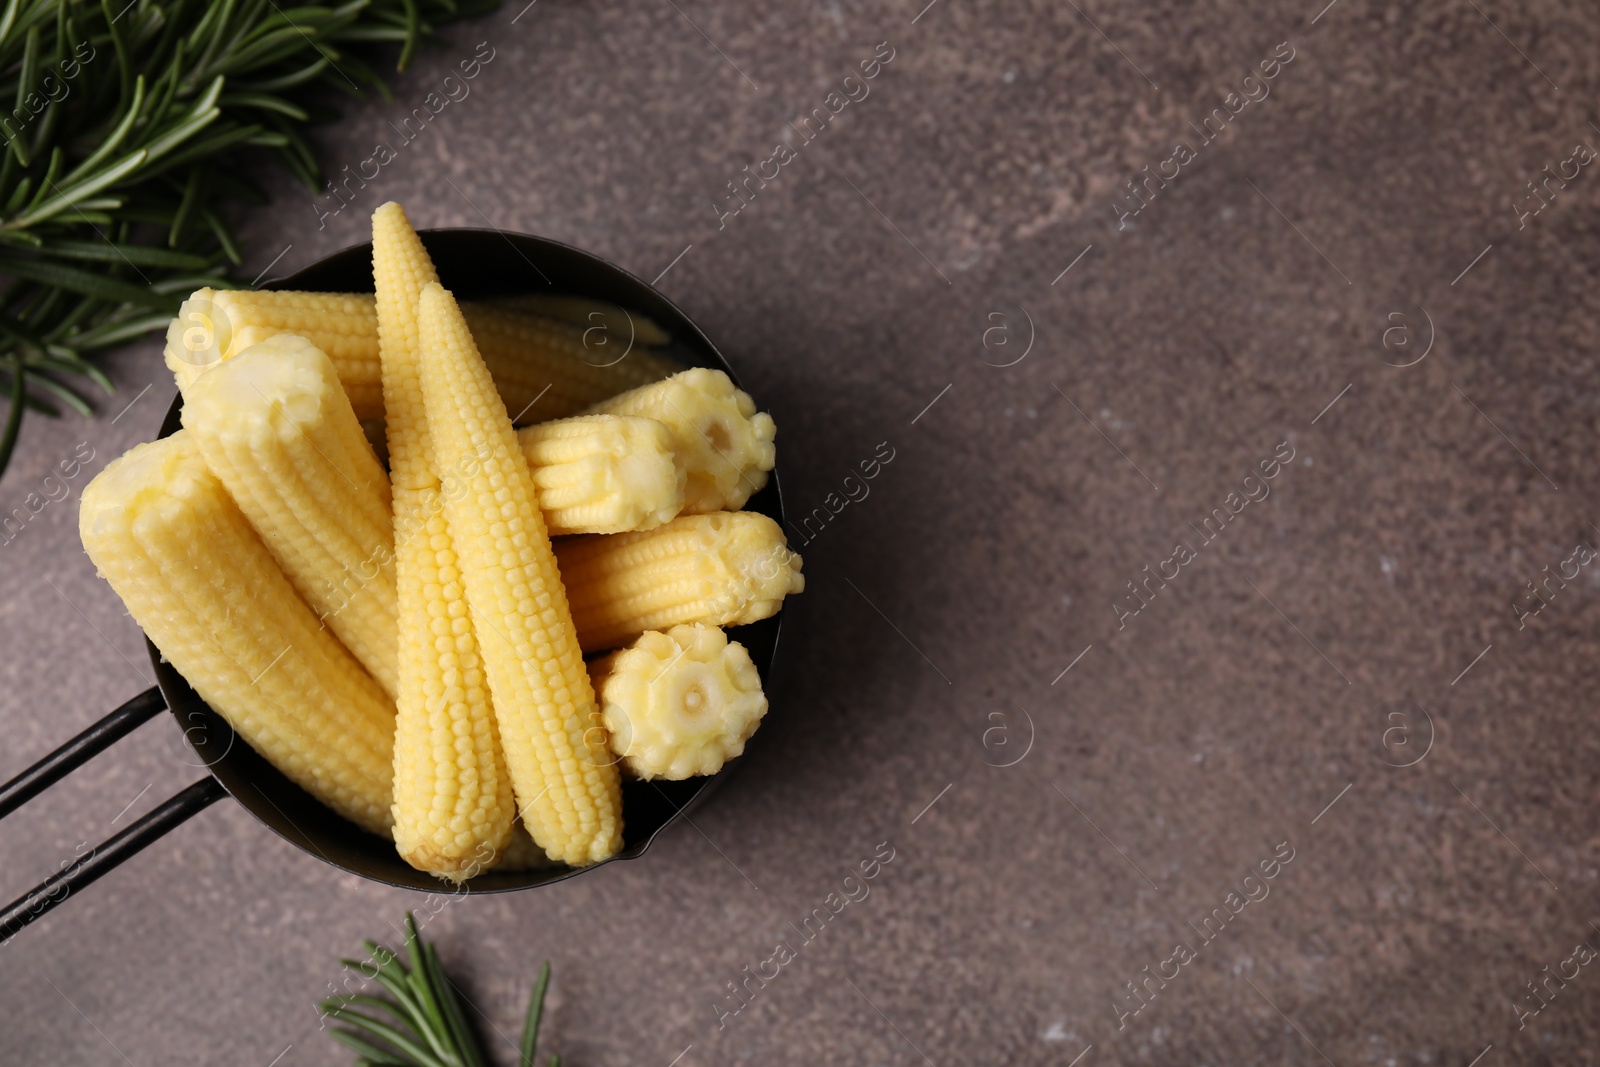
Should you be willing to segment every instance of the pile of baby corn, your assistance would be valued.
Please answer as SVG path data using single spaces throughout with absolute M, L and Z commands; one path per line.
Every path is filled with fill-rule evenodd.
M 684 369 L 653 350 L 668 339 L 652 322 L 579 298 L 526 297 L 458 306 L 398 203 L 373 215 L 374 295 L 199 290 L 168 330 L 167 360 L 183 394 L 182 430 L 117 458 L 83 490 L 79 530 L 89 556 L 163 655 L 250 745 L 334 812 L 392 841 L 411 866 L 457 881 L 496 864 L 592 864 L 614 855 L 622 843 L 621 775 L 675 779 L 714 772 L 740 753 L 768 706 L 747 651 L 719 628 L 763 620 L 803 587 L 801 564 L 770 517 L 739 510 L 774 467 L 774 422 L 720 371 Z M 630 346 L 623 359 L 601 359 L 584 335 L 597 323 Z

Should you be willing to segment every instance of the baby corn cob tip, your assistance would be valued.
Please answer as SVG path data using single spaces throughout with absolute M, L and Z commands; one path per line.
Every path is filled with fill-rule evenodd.
M 583 650 L 600 651 L 624 646 L 648 630 L 665 630 L 680 624 L 741 625 L 767 618 L 780 609 L 784 596 L 803 592 L 802 557 L 788 549 L 781 529 L 770 517 L 754 512 L 720 512 L 678 518 L 652 531 L 559 539 L 555 550 Z
M 417 320 L 417 302 L 425 285 L 439 281 L 435 267 L 399 203 L 387 202 L 373 214 L 373 264 L 377 313 L 375 327 L 380 353 L 380 366 L 391 480 L 395 488 L 426 488 L 438 484 L 439 474 L 433 467 L 427 420 L 422 396 L 419 328 Z
M 367 830 L 388 836 L 390 824 L 394 709 L 382 689 L 305 605 L 185 431 L 137 447 L 107 466 L 82 491 L 79 532 L 88 555 L 150 639 L 198 693 L 250 745 L 319 801 Z
M 524 824 L 552 858 L 577 866 L 609 858 L 621 845 L 620 778 L 610 756 L 529 469 L 501 400 L 454 298 L 435 282 L 423 288 L 418 313 L 423 351 L 422 382 L 436 469 L 462 472 L 459 491 L 445 494 L 445 514 L 459 557 L 472 617 L 478 634 L 506 761 Z
M 694 367 L 665 380 L 645 385 L 596 404 L 585 412 L 646 417 L 664 423 L 671 435 L 673 448 L 686 473 L 684 514 L 740 509 L 765 484 L 775 461 L 775 425 L 770 415 L 757 411 L 752 397 L 735 386 L 724 371 Z
M 683 505 L 685 476 L 673 453 L 667 429 L 653 420 L 623 416 L 591 415 L 541 423 L 517 431 L 518 442 L 528 462 L 549 534 L 614 533 L 655 528 L 677 516 Z
M 393 699 L 396 692 L 397 632 L 389 483 L 361 429 L 329 358 L 305 339 L 285 333 L 256 344 L 197 378 L 187 389 L 182 417 L 204 460 L 229 491 L 299 593 Z
M 727 761 L 742 754 L 746 740 L 754 733 L 768 706 L 757 670 L 744 647 L 713 626 L 682 625 L 665 632 L 648 631 L 629 647 L 590 663 L 589 668 L 613 750 L 636 777 L 677 779 L 717 773 Z

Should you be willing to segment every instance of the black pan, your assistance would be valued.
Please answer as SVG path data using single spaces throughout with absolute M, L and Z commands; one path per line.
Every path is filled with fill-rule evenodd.
M 229 794 L 268 828 L 308 854 L 354 875 L 400 887 L 435 892 L 451 887 L 401 861 L 392 844 L 343 820 L 295 785 L 240 739 L 150 644 L 158 686 L 134 698 L 0 788 L 0 818 L 5 816 L 167 707 L 209 773 L 0 911 L 0 939 L 4 939 L 214 802 Z M 605 300 L 652 319 L 673 338 L 669 354 L 686 364 L 734 371 L 712 343 L 677 307 L 641 280 L 585 252 L 548 239 L 484 229 L 448 229 L 421 233 L 445 286 L 464 299 L 524 293 L 566 293 Z M 732 768 L 712 777 L 675 782 L 624 782 L 624 844 L 616 859 L 638 858 L 667 825 L 708 796 Z M 339 252 L 264 288 L 372 292 L 371 247 L 365 244 Z M 487 871 L 452 892 L 503 892 L 545 885 L 595 868 L 552 867 L 520 871 Z M 770 679 L 779 631 L 778 617 L 729 632 L 746 647 L 764 679 Z M 777 471 L 746 506 L 783 522 Z M 180 426 L 181 396 L 174 401 L 159 432 L 164 438 Z M 630 339 L 608 337 L 607 360 Z

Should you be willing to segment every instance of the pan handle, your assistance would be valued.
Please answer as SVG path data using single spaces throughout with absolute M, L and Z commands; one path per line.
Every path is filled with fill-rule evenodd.
M 89 884 L 227 794 L 226 789 L 214 778 L 209 775 L 171 797 L 125 830 L 99 845 L 30 891 L 0 910 L 0 944 L 63 901 L 74 891 Z
M 28 893 L 0 909 L 0 945 L 83 886 L 89 884 L 227 794 L 216 778 L 208 776 L 174 795 L 120 833 L 78 857 Z M 152 687 L 116 709 L 0 787 L 0 819 L 12 812 L 165 709 L 167 705 L 159 689 Z
M 159 689 L 154 686 L 127 702 L 0 787 L 0 818 L 4 818 L 38 794 L 165 709 L 166 703 Z

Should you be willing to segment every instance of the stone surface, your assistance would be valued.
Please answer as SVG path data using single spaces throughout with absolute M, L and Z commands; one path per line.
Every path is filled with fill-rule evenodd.
M 0 948 L 0 1059 L 8 1063 L 342 1064 L 313 1010 L 363 936 L 390 940 L 404 908 L 438 909 L 428 925 L 505 1064 L 538 962 L 556 966 L 547 1035 L 568 1063 L 1440 1064 L 1595 1063 L 1600 972 L 1587 965 L 1541 1009 L 1526 987 L 1599 938 L 1597 569 L 1591 565 L 1520 626 L 1512 604 L 1597 532 L 1597 182 L 1589 167 L 1519 228 L 1525 184 L 1597 138 L 1586 103 L 1600 87 L 1600 24 L 1582 3 L 1310 3 L 980 4 L 630 4 L 521 0 L 451 36 L 396 84 L 397 104 L 362 104 L 318 135 L 327 161 L 353 165 L 483 40 L 494 58 L 433 124 L 322 230 L 309 193 L 287 181 L 247 228 L 252 269 L 282 273 L 364 237 L 369 209 L 400 198 L 420 226 L 492 225 L 567 240 L 653 279 L 717 340 L 779 425 L 785 487 L 796 517 L 862 489 L 845 478 L 885 442 L 895 458 L 804 546 L 808 591 L 790 606 L 772 713 L 732 782 L 646 855 L 537 892 L 443 903 L 347 878 L 221 803 Z M 10 774 L 151 681 L 138 632 L 76 545 L 79 478 L 0 552 L 8 587 L 0 611 L 0 774 Z M 0 891 L 9 898 L 195 777 L 175 726 L 161 719 L 0 827 Z M 30 422 L 0 496 L 9 511 L 83 441 L 94 468 L 154 432 L 173 392 L 153 343 L 109 360 L 120 390 L 94 421 Z M 888 66 L 735 216 L 724 184 L 755 167 L 882 42 Z M 1294 56 L 1210 145 L 1193 129 L 1285 41 Z M 895 857 L 813 942 L 796 927 L 885 841 Z M 1182 141 L 1197 157 L 1120 229 L 1112 198 Z M 1198 928 L 1260 862 L 1294 855 L 1209 944 Z M 1241 505 L 1249 469 L 1278 450 L 1294 458 L 1207 544 L 1196 530 L 1213 509 Z M 799 953 L 720 1026 L 717 1004 L 785 938 Z M 1114 605 L 1148 567 L 1179 572 L 1121 623 Z M 1178 972 L 1136 1016 L 1126 982 Z

